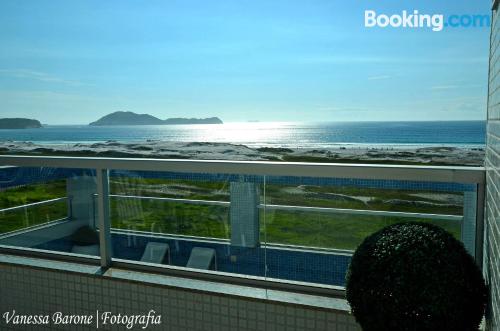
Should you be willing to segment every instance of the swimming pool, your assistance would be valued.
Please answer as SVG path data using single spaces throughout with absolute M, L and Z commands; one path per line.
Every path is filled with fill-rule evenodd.
M 212 248 L 216 251 L 217 271 L 237 274 L 311 283 L 341 286 L 345 286 L 345 276 L 351 257 L 349 253 L 338 251 L 305 249 L 298 247 L 266 244 L 253 248 L 241 247 L 232 245 L 226 240 L 212 240 L 204 238 L 187 238 L 172 236 L 157 236 L 134 234 L 123 232 L 113 232 L 111 236 L 112 242 L 113 258 L 136 261 L 140 260 L 146 246 L 150 242 L 158 242 L 167 243 L 170 248 L 170 265 L 185 267 L 193 248 L 198 247 Z M 73 245 L 72 240 L 68 237 L 53 240 L 37 246 L 36 248 L 54 251 L 70 252 Z

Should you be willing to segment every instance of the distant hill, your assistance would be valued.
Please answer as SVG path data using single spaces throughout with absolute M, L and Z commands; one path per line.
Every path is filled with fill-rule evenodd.
M 131 112 L 118 111 L 107 115 L 94 122 L 93 122 L 88 125 L 95 126 L 120 125 L 169 125 L 192 124 L 220 124 L 224 123 L 217 117 L 203 118 L 170 118 L 163 120 L 148 114 L 138 114 Z
M 40 122 L 38 120 L 22 118 L 2 118 L 4 119 L 0 119 L 0 129 L 22 129 L 37 128 L 41 128 L 42 126 Z
M 107 115 L 94 122 L 93 122 L 88 125 L 94 126 L 117 125 L 159 125 L 163 124 L 163 121 L 151 115 L 145 114 L 138 114 L 131 112 L 127 112 L 119 111 Z

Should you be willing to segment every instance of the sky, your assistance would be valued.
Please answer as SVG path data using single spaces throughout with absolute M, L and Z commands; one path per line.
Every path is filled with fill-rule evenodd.
M 232 1 L 152 0 L 35 0 L 29 1 L 1 0 L 0 8 L 0 117 L 22 117 L 35 118 L 46 124 L 86 124 L 114 111 L 130 111 L 150 114 L 163 119 L 171 117 L 219 117 L 226 122 L 265 121 L 384 121 L 419 120 L 484 120 L 486 115 L 489 28 L 446 28 L 440 32 L 424 29 L 364 27 L 364 10 L 374 10 L 378 13 L 399 14 L 404 10 L 432 14 L 490 14 L 491 0 L 392 0 L 249 0 Z

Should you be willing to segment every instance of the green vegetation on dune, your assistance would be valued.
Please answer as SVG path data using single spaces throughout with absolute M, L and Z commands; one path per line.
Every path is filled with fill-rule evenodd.
M 461 215 L 462 211 L 461 200 L 462 194 L 442 192 L 448 195 L 461 202 L 450 203 L 444 202 L 439 202 L 424 196 L 431 193 L 427 191 L 391 189 L 365 188 L 341 186 L 336 187 L 328 186 L 302 186 L 296 187 L 272 185 L 266 185 L 266 192 L 267 204 L 291 205 L 301 206 L 372 210 L 406 212 L 412 212 L 438 214 Z
M 229 201 L 229 182 L 198 181 L 165 179 L 139 178 L 119 177 L 113 177 L 110 181 L 110 192 L 114 194 L 144 196 L 158 197 L 183 198 L 217 201 Z

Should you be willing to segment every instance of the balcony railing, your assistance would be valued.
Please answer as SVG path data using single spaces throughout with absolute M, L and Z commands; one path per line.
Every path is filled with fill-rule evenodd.
M 342 164 L 132 159 L 17 156 L 0 156 L 0 222 L 0 250 L 6 252 L 101 264 L 104 269 L 113 266 L 235 283 L 241 283 L 311 292 L 341 291 L 344 284 L 345 273 L 353 251 L 365 237 L 386 225 L 404 221 L 430 222 L 442 226 L 460 239 L 479 264 L 482 260 L 484 185 L 484 168 Z

